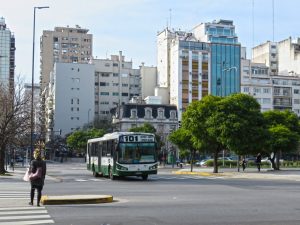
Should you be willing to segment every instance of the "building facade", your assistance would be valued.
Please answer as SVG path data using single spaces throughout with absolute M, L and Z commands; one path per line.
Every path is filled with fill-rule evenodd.
M 158 52 L 157 56 L 158 84 L 160 88 L 169 88 L 169 102 L 176 105 L 178 109 L 178 116 L 181 121 L 182 114 L 191 102 L 196 101 L 209 94 L 221 96 L 226 96 L 231 94 L 240 92 L 241 47 L 235 33 L 235 27 L 232 21 L 224 20 L 220 20 L 209 23 L 203 23 L 195 27 L 191 33 L 166 29 L 158 34 L 157 39 L 157 44 Z
M 51 30 L 47 30 L 43 31 L 43 34 L 40 39 L 40 69 L 41 67 L 40 76 L 40 82 L 41 94 L 40 98 L 41 104 L 41 114 L 42 132 L 44 135 L 47 131 L 46 126 L 47 121 L 46 120 L 47 114 L 45 100 L 46 102 L 47 94 L 52 91 L 46 88 L 51 87 L 50 76 L 54 69 L 54 64 L 59 62 L 63 63 L 86 64 L 90 63 L 92 59 L 93 39 L 93 35 L 88 33 L 89 30 L 76 25 L 75 27 L 55 27 L 53 31 Z
M 141 83 L 140 69 L 132 69 L 132 61 L 125 61 L 125 58 L 120 50 L 119 55 L 112 55 L 110 59 L 94 59 L 93 62 L 95 66 L 95 79 L 94 86 L 95 94 L 94 92 L 95 112 L 94 110 L 95 117 L 101 120 L 111 118 L 110 110 L 115 107 L 122 104 L 128 103 L 131 98 L 135 96 L 140 96 L 141 92 L 140 81 Z
M 76 130 L 93 120 L 94 104 L 94 78 L 95 70 L 94 65 L 89 64 L 71 63 L 56 63 L 52 74 L 51 75 L 51 81 L 49 85 L 46 101 L 47 117 L 46 115 L 47 141 L 56 132 L 60 131 L 60 134 L 63 136 Z
M 54 31 L 50 30 L 44 30 L 40 40 L 40 46 L 41 68 L 40 85 L 42 90 L 48 85 L 50 77 L 50 73 L 53 71 L 54 63 L 58 62 L 69 63 L 88 63 L 92 60 L 93 39 L 93 35 L 88 33 L 89 30 L 76 25 L 77 26 L 73 28 L 69 27 L 55 27 Z
M 8 86 L 12 91 L 14 87 L 15 63 L 15 38 L 13 33 L 8 29 L 4 19 L 2 16 L 0 19 L 0 83 L 5 86 Z

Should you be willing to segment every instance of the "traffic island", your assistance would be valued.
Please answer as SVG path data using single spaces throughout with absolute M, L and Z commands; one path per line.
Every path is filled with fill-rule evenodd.
M 224 174 L 223 173 L 219 173 L 205 172 L 198 172 L 194 171 L 196 172 L 184 171 L 172 171 L 173 174 L 182 175 L 191 175 L 206 176 L 224 176 Z
M 69 195 L 67 196 L 42 196 L 41 201 L 42 204 L 45 205 L 53 205 L 72 204 L 94 204 L 105 203 L 109 203 L 113 202 L 113 196 L 109 195 Z

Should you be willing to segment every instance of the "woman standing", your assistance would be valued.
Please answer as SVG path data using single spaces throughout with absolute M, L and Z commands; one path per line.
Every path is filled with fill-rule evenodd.
M 31 202 L 30 200 L 29 205 L 33 205 L 34 196 L 35 192 L 35 189 L 37 189 L 37 206 L 40 206 L 40 202 L 42 194 L 42 189 L 43 189 L 46 172 L 46 162 L 42 160 L 40 150 L 35 150 L 34 153 L 34 160 L 32 160 L 30 166 L 29 170 L 29 174 L 31 174 L 30 178 L 31 188 L 30 196 Z

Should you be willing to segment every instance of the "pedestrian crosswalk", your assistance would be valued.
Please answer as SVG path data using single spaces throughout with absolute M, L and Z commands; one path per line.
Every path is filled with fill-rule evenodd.
M 53 224 L 54 220 L 48 215 L 47 210 L 43 207 L 35 207 L 29 206 L 31 207 L 16 207 L 0 208 L 0 225 L 24 225 L 43 224 Z
M 27 205 L 30 199 L 29 195 L 30 187 L 21 182 L 3 182 L 0 186 L 0 225 L 23 225 L 46 224 L 53 224 L 54 220 L 50 216 L 47 211 L 45 207 L 41 207 L 31 206 Z

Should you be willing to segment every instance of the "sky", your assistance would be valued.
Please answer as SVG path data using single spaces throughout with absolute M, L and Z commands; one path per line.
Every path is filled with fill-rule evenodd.
M 273 39 L 273 12 L 272 1 L 274 1 L 274 41 L 280 41 L 290 37 L 295 38 L 300 36 L 300 22 L 297 17 L 300 6 L 300 0 L 169 0 L 48 0 L 0 0 L 0 17 L 4 17 L 8 28 L 14 33 L 16 40 L 16 74 L 24 78 L 26 82 L 31 82 L 32 66 L 33 26 L 33 8 L 39 6 L 49 6 L 49 9 L 36 10 L 35 49 L 35 82 L 39 83 L 39 39 L 42 34 L 43 30 L 52 30 L 58 26 L 68 26 L 73 27 L 77 25 L 89 29 L 89 33 L 93 34 L 93 56 L 99 58 L 107 58 L 122 51 L 128 61 L 132 60 L 135 69 L 143 62 L 148 66 L 156 66 L 156 34 L 168 26 L 176 30 L 189 31 L 199 23 L 222 19 L 233 20 L 240 43 L 247 48 L 247 53 L 250 58 L 252 47 Z

